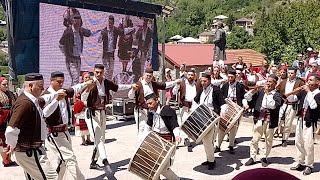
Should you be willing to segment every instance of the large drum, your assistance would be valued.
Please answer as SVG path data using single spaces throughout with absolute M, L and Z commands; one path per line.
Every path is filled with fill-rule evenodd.
M 161 173 L 168 164 L 172 155 L 175 153 L 176 146 L 170 142 L 166 141 L 155 133 L 151 132 L 144 140 L 136 152 L 134 156 L 131 160 L 129 164 L 128 170 L 132 173 L 136 175 L 145 180 L 150 180 L 159 179 Z
M 235 125 L 241 117 L 244 111 L 244 109 L 236 103 L 229 99 L 227 99 L 225 100 L 228 107 L 224 118 L 221 118 L 219 125 L 219 128 L 225 132 L 226 135 Z
M 198 106 L 195 110 L 191 112 L 189 116 L 186 120 L 181 126 L 181 130 L 183 130 L 191 139 L 197 143 L 199 143 L 203 138 L 213 127 L 213 126 L 218 124 L 220 119 L 220 116 L 213 111 L 213 109 L 203 104 Z

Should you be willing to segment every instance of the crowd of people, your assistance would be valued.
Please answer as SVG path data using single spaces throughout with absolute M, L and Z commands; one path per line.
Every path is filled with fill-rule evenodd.
M 82 76 L 82 82 L 69 88 L 63 87 L 64 79 L 64 74 L 58 71 L 52 72 L 49 87 L 45 89 L 43 75 L 35 73 L 26 74 L 22 93 L 17 97 L 8 90 L 8 82 L 5 78 L 1 78 L 0 97 L 0 140 L 1 154 L 4 166 L 17 165 L 22 167 L 27 177 L 35 179 L 61 179 L 67 170 L 74 179 L 85 179 L 78 166 L 71 142 L 68 126 L 71 118 L 76 126 L 76 134 L 82 138 L 82 145 L 94 145 L 89 169 L 104 169 L 107 175 L 113 173 L 107 158 L 107 154 L 104 146 L 105 140 L 106 118 L 106 106 L 112 98 L 110 91 L 129 90 L 128 97 L 135 100 L 136 105 L 134 112 L 138 133 L 137 141 L 141 142 L 150 132 L 154 132 L 165 140 L 178 143 L 183 142 L 191 151 L 194 145 L 191 138 L 180 128 L 189 119 L 190 113 L 197 111 L 200 106 L 207 106 L 222 119 L 226 119 L 229 106 L 227 100 L 246 110 L 248 115 L 252 115 L 254 124 L 252 139 L 250 145 L 250 158 L 244 165 L 249 166 L 257 163 L 258 145 L 261 138 L 265 137 L 266 150 L 261 161 L 262 166 L 267 167 L 269 163 L 268 158 L 272 148 L 274 136 L 281 136 L 284 149 L 288 144 L 288 138 L 292 131 L 293 121 L 297 118 L 297 124 L 295 132 L 295 144 L 299 153 L 297 165 L 290 170 L 303 171 L 304 175 L 312 174 L 314 161 L 314 134 L 320 114 L 320 77 L 318 65 L 317 52 L 309 52 L 304 60 L 300 54 L 291 66 L 285 63 L 277 65 L 264 61 L 261 67 L 254 67 L 250 64 L 246 64 L 241 56 L 238 62 L 231 66 L 213 66 L 198 75 L 195 68 L 181 67 L 180 77 L 174 81 L 167 70 L 166 82 L 157 82 L 153 76 L 153 69 L 146 69 L 140 81 L 129 85 L 118 85 L 104 78 L 105 68 L 103 64 L 95 64 L 93 75 L 85 71 Z M 204 133 L 201 139 L 204 146 L 206 161 L 200 164 L 213 171 L 218 164 L 215 159 L 215 153 L 221 151 L 221 145 L 227 133 L 229 141 L 228 150 L 230 154 L 236 153 L 235 145 L 236 137 L 240 120 L 226 133 L 224 128 L 215 126 Z M 171 163 L 160 173 L 169 179 L 180 179 L 170 168 Z M 59 161 L 57 166 L 51 164 L 44 148 L 44 143 Z M 179 104 L 179 113 L 172 109 L 169 103 L 175 95 Z M 158 99 L 160 90 L 166 90 L 166 105 L 161 105 Z M 70 104 L 69 99 L 74 100 L 74 118 Z M 102 159 L 103 167 L 97 164 L 98 159 Z M 11 161 L 12 155 L 16 162 Z

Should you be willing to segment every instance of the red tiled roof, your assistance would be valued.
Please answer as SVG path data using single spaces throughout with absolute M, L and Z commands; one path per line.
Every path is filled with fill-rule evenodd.
M 166 59 L 170 61 L 176 65 L 180 65 L 184 63 L 188 66 L 205 65 L 211 65 L 213 58 L 213 44 L 166 44 L 165 48 L 166 55 Z M 252 63 L 253 66 L 261 66 L 265 56 L 263 54 L 250 49 L 241 49 L 237 50 L 226 50 L 227 62 L 226 60 L 225 64 L 232 64 L 237 62 L 239 56 L 242 56 L 245 63 Z M 160 43 L 158 47 L 160 55 L 162 51 Z

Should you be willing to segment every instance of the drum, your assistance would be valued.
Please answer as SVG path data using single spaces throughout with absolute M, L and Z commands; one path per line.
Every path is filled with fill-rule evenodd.
M 136 175 L 145 180 L 150 180 L 159 179 L 161 173 L 168 164 L 172 155 L 175 153 L 176 146 L 170 142 L 166 141 L 155 133 L 151 132 L 143 141 L 140 146 L 131 160 L 129 164 L 128 171 Z
M 227 110 L 225 114 L 225 118 L 221 118 L 219 125 L 219 128 L 225 132 L 226 135 L 233 127 L 241 117 L 244 111 L 244 109 L 236 103 L 229 99 L 225 99 L 227 106 Z
M 186 120 L 181 126 L 181 130 L 185 132 L 191 139 L 197 143 L 199 143 L 203 138 L 213 127 L 213 126 L 218 124 L 220 119 L 220 116 L 213 111 L 213 109 L 205 105 L 199 105 L 196 109 L 192 111 Z

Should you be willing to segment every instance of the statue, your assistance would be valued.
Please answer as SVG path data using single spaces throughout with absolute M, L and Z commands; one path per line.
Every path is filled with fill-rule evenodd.
M 214 54 L 213 61 L 214 59 L 213 65 L 220 65 L 221 67 L 224 66 L 224 62 L 226 59 L 225 49 L 226 45 L 226 34 L 224 30 L 222 28 L 224 27 L 222 23 L 220 21 L 217 26 L 217 29 L 215 33 L 214 41 L 213 41 L 215 46 L 214 47 Z

